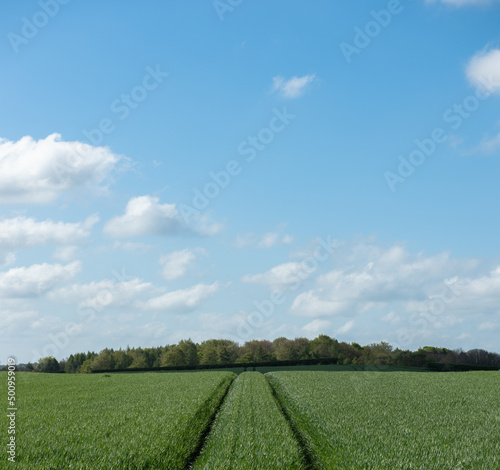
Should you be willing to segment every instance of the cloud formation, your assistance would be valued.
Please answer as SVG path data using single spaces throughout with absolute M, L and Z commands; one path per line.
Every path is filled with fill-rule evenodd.
M 173 280 L 182 277 L 187 274 L 189 268 L 199 254 L 206 254 L 206 251 L 202 248 L 197 248 L 191 249 L 187 248 L 182 250 L 170 253 L 161 257 L 159 262 L 162 267 L 162 275 L 167 280 Z
M 293 288 L 298 285 L 315 271 L 316 268 L 308 265 L 302 262 L 287 262 L 274 267 L 267 271 L 266 272 L 253 275 L 247 275 L 242 278 L 242 282 L 266 285 L 273 289 Z
M 269 232 L 260 237 L 260 238 L 253 233 L 247 233 L 238 235 L 234 244 L 235 248 L 240 248 L 248 246 L 257 246 L 263 248 L 269 248 L 282 245 L 287 245 L 292 243 L 293 239 L 291 235 L 286 234 L 282 235 L 278 233 L 274 232 Z
M 84 284 L 72 284 L 53 290 L 48 296 L 49 300 L 56 302 L 75 303 L 81 308 L 88 308 L 98 312 L 105 308 L 133 306 L 141 296 L 153 295 L 162 290 L 148 282 L 144 282 L 138 278 L 121 280 L 115 279 L 105 279 L 101 281 L 95 281 Z
M 273 77 L 273 83 L 272 92 L 278 92 L 282 97 L 290 99 L 297 98 L 303 95 L 306 90 L 307 86 L 315 80 L 315 75 L 311 74 L 300 77 L 293 76 L 293 77 L 287 80 L 281 76 L 277 76 Z
M 471 84 L 486 92 L 495 93 L 500 93 L 500 49 L 490 49 L 478 52 L 471 58 L 466 67 L 466 76 Z
M 452 260 L 447 253 L 427 257 L 422 254 L 411 254 L 398 245 L 385 249 L 371 245 L 353 246 L 351 258 L 342 261 L 343 266 L 316 277 L 314 288 L 301 293 L 294 299 L 291 310 L 298 315 L 311 317 L 344 314 L 354 315 L 370 309 L 374 310 L 395 302 L 405 311 L 419 305 L 428 305 L 430 298 L 442 289 L 446 281 L 473 270 L 478 263 L 474 260 Z
M 54 133 L 44 139 L 36 140 L 30 136 L 26 136 L 17 141 L 12 141 L 5 139 L 0 139 L 0 204 L 46 204 L 54 201 L 61 192 L 76 188 L 88 186 L 94 189 L 102 189 L 106 187 L 106 182 L 119 161 L 126 157 L 114 154 L 108 147 L 97 147 L 77 141 L 67 142 L 62 140 L 61 135 Z
M 0 297 L 13 298 L 22 298 L 37 297 L 46 293 L 57 286 L 64 283 L 69 279 L 73 278 L 81 269 L 81 262 L 77 261 L 66 265 L 42 263 L 44 264 L 36 264 L 26 267 L 13 268 L 5 272 L 0 272 Z
M 211 296 L 219 290 L 219 284 L 216 282 L 211 284 L 200 284 L 187 288 L 169 292 L 161 296 L 155 297 L 150 299 L 142 305 L 145 310 L 154 310 L 168 312 L 183 313 L 191 311 L 198 307 L 203 301 Z
M 134 237 L 147 235 L 170 236 L 187 236 L 191 235 L 204 236 L 211 236 L 217 233 L 220 229 L 219 224 L 211 223 L 203 216 L 198 217 L 193 216 L 188 224 L 177 209 L 175 204 L 160 204 L 159 198 L 146 195 L 131 198 L 127 203 L 124 214 L 113 218 L 105 224 L 104 233 L 109 236 L 115 238 Z
M 0 249 L 20 249 L 52 243 L 60 245 L 77 245 L 83 242 L 90 234 L 90 230 L 99 220 L 98 215 L 92 215 L 83 222 L 73 223 L 55 222 L 49 219 L 42 221 L 37 221 L 33 218 L 20 217 L 0 219 Z

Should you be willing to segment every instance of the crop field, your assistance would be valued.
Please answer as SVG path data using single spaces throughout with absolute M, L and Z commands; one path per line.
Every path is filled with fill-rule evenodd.
M 8 464 L 4 449 L 0 468 L 41 469 L 157 469 L 180 470 L 271 469 L 423 469 L 500 469 L 500 372 L 470 372 L 456 373 L 313 371 L 245 372 L 237 376 L 233 372 L 203 372 L 175 373 L 61 374 L 18 373 L 16 385 L 17 420 L 16 427 L 16 464 Z M 0 395 L 6 396 L 7 373 L 0 373 Z M 2 448 L 9 438 L 4 430 L 2 437 Z M 6 412 L 1 427 L 7 429 Z
M 278 372 L 266 374 L 313 461 L 316 469 L 481 469 L 488 470 L 500 468 L 500 372 L 441 373 L 421 373 L 391 372 L 382 374 L 366 372 L 342 373 L 314 372 Z
M 205 372 L 201 373 L 167 374 L 149 373 L 106 375 L 77 375 L 21 373 L 17 374 L 17 452 L 15 468 L 32 470 L 37 469 L 171 469 L 184 468 L 197 449 L 203 433 L 235 375 L 223 372 Z M 1 373 L 2 392 L 6 382 L 6 373 Z M 3 451 L 0 469 L 8 463 Z
M 266 468 L 275 469 L 305 469 L 305 463 L 299 446 L 273 395 L 265 376 L 257 372 L 244 372 L 234 381 L 227 397 L 218 415 L 203 451 L 192 469 L 249 470 Z

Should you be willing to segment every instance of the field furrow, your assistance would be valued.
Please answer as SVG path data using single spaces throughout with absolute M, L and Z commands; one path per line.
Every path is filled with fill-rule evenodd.
M 395 372 L 380 373 L 374 372 L 333 373 L 327 372 L 275 372 L 266 375 L 286 413 L 312 456 L 315 467 L 323 469 L 415 469 L 428 470 L 485 469 L 500 468 L 500 401 L 497 394 L 500 389 L 500 374 L 496 372 L 445 373 L 441 374 Z
M 300 447 L 278 405 L 272 394 L 271 388 L 263 375 L 257 372 L 247 372 L 242 374 L 234 381 L 228 394 L 217 416 L 213 427 L 200 456 L 193 465 L 193 470 L 258 469 L 305 469 L 306 465 Z
M 18 373 L 17 395 L 18 413 L 17 430 L 18 434 L 16 468 L 23 469 L 171 469 L 184 469 L 199 446 L 204 433 L 235 375 L 224 372 L 166 374 L 156 373 L 97 375 L 71 375 Z

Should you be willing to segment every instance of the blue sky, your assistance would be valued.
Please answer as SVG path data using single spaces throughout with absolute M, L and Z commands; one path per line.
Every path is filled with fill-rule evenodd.
M 165 345 L 184 339 L 228 338 L 243 343 L 247 339 L 328 335 L 365 344 L 385 340 L 406 350 L 426 345 L 499 350 L 500 304 L 499 199 L 500 105 L 500 5 L 494 1 L 463 0 L 354 2 L 304 1 L 95 2 L 43 0 L 36 2 L 2 2 L 0 13 L 0 362 L 12 354 L 24 363 L 51 354 L 61 359 L 75 352 L 113 347 Z

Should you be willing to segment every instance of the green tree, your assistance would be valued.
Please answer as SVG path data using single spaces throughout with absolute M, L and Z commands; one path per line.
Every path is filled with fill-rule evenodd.
M 186 365 L 190 365 L 193 366 L 198 365 L 199 361 L 197 345 L 189 339 L 187 340 L 181 340 L 178 345 L 178 346 L 182 351 L 185 357 Z
M 184 366 L 188 365 L 187 363 L 186 356 L 182 348 L 177 345 L 172 347 L 162 356 L 162 360 L 161 365 L 164 366 Z
M 36 366 L 34 370 L 38 372 L 59 372 L 60 368 L 59 363 L 55 357 L 51 356 L 43 358 L 41 358 Z

